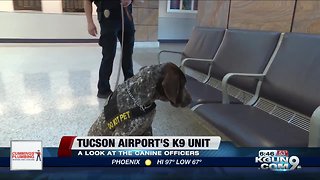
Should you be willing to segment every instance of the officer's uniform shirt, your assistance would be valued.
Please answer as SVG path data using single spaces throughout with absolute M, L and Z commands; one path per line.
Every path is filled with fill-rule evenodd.
M 110 12 L 108 18 L 108 19 L 117 20 L 121 20 L 121 1 L 119 0 L 90 0 L 94 2 L 97 7 L 97 9 L 98 19 L 101 20 L 101 17 L 104 17 L 104 11 L 107 10 Z M 132 13 L 132 4 L 131 4 L 127 7 L 129 12 L 131 15 Z

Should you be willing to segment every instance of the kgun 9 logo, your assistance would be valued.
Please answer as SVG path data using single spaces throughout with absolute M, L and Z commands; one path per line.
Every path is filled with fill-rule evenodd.
M 255 158 L 255 162 L 261 164 L 260 167 L 262 169 L 270 169 L 274 171 L 290 171 L 298 168 L 302 168 L 299 165 L 300 160 L 299 159 L 297 156 L 290 156 L 290 158 L 287 150 L 260 150 L 259 152 L 259 156 Z

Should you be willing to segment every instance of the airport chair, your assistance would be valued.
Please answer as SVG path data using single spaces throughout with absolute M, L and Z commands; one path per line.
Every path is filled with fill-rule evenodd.
M 316 35 L 293 33 L 286 33 L 283 39 L 279 49 L 268 71 L 264 74 L 255 74 L 233 73 L 227 74 L 223 79 L 223 92 L 227 98 L 227 85 L 232 82 L 230 78 L 235 80 L 239 78 L 244 79 L 259 79 L 261 82 L 261 90 L 257 93 L 259 98 L 253 106 L 237 104 L 230 104 L 228 98 L 224 99 L 224 104 L 211 103 L 199 106 L 195 111 L 197 113 L 228 137 L 236 144 L 241 146 L 256 147 L 320 147 L 320 85 L 319 81 L 320 73 L 320 36 Z M 246 83 L 251 81 L 241 81 L 237 83 Z

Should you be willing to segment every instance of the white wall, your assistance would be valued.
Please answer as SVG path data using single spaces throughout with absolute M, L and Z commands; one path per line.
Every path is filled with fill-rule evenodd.
M 62 0 L 42 0 L 42 12 L 45 13 L 62 13 Z
M 0 3 L 0 11 L 9 11 L 10 12 L 14 10 L 13 5 L 13 4 L 12 0 L 1 0 Z
M 26 13 L 20 12 L 21 13 L 13 12 L 0 12 L 0 20 L 1 24 L 0 29 L 0 38 L 19 38 L 42 39 L 48 39 L 52 38 L 61 39 L 81 39 L 94 38 L 87 34 L 87 26 L 85 16 L 84 14 L 51 14 L 30 12 Z M 95 15 L 94 18 L 97 28 L 100 28 Z
M 80 13 L 62 13 L 62 0 L 42 0 L 42 8 L 43 12 L 22 12 L 17 11 L 13 12 L 13 5 L 12 0 L 0 0 L 0 23 L 1 21 L 0 30 L 0 38 L 20 38 L 43 39 L 48 39 L 52 38 L 61 39 L 78 39 L 95 38 L 88 35 L 86 21 L 84 14 Z M 167 13 L 167 0 L 159 0 L 159 16 L 158 39 L 168 39 L 172 40 L 177 39 L 188 39 L 191 33 L 193 27 L 196 23 L 196 14 L 188 13 Z M 99 25 L 94 16 L 97 27 L 99 28 Z M 93 11 L 95 15 L 95 7 L 93 4 Z M 1 12 L 2 11 L 8 11 L 6 12 Z
M 193 28 L 196 24 L 196 18 L 197 14 L 195 13 L 174 13 L 172 12 L 168 13 L 167 10 L 167 0 L 159 0 L 159 18 L 158 35 L 158 39 L 163 40 L 172 40 L 189 39 L 190 36 Z

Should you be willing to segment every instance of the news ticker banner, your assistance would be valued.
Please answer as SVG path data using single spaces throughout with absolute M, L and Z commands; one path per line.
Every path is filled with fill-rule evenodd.
M 255 167 L 262 170 L 289 171 L 309 167 L 320 167 L 320 148 L 238 148 L 228 142 L 221 142 L 220 137 L 204 136 L 189 136 L 165 137 L 161 136 L 145 137 L 141 136 L 137 137 L 86 137 L 66 136 L 61 139 L 59 148 L 44 148 L 40 150 L 41 157 L 38 158 L 39 153 L 35 152 L 38 148 L 31 150 L 36 154 L 28 160 L 40 161 L 43 157 L 43 167 L 85 167 L 89 166 L 112 167 L 120 167 L 124 166 L 129 167 Z M 22 153 L 16 150 L 10 152 L 10 148 L 0 148 L 0 166 L 9 167 L 13 157 L 20 160 L 24 158 L 18 155 Z M 21 149 L 23 153 L 27 150 Z
M 169 137 L 157 136 L 144 137 L 140 136 L 118 137 L 117 136 L 105 137 L 84 137 L 66 136 L 61 139 L 58 153 L 59 157 L 84 156 L 109 156 L 110 153 L 114 152 L 114 156 L 118 152 L 120 156 L 123 155 L 128 156 L 132 155 L 130 150 L 138 150 L 139 152 L 143 150 L 150 150 L 150 152 L 156 152 L 159 150 L 217 150 L 220 144 L 221 138 L 217 136 L 213 137 L 207 136 L 199 136 L 195 137 L 185 136 L 173 136 Z M 112 151 L 110 150 L 125 150 L 127 151 Z

